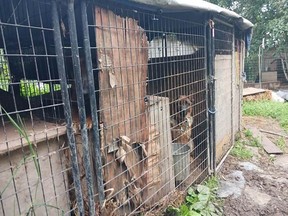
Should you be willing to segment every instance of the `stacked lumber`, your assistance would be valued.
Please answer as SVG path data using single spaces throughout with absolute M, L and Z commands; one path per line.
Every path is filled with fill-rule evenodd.
M 272 100 L 272 92 L 269 90 L 260 89 L 254 88 L 250 87 L 252 88 L 245 88 L 243 91 L 243 101 L 253 101 L 268 100 Z

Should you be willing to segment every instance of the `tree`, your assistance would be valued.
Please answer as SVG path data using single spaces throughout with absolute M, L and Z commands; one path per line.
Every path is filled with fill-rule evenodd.
M 258 49 L 262 42 L 262 38 L 266 39 L 265 40 L 265 50 L 272 50 L 277 58 L 281 58 L 282 60 L 286 61 L 286 68 L 288 68 L 288 11 L 288 0 L 236 0 L 238 1 L 230 0 L 208 0 L 211 2 L 218 5 L 236 12 L 252 22 L 255 25 L 253 31 L 253 38 L 250 51 L 250 54 L 248 58 L 246 58 L 246 66 L 253 67 L 252 73 L 256 74 L 258 69 L 254 70 L 257 66 L 256 62 L 258 58 Z
M 288 0 L 240 0 L 236 1 L 232 0 L 210 0 L 210 2 L 229 9 L 234 11 L 239 14 L 251 21 L 255 25 L 254 29 L 253 38 L 253 42 L 251 48 L 251 52 L 257 52 L 258 48 L 262 41 L 262 38 L 265 38 L 267 48 L 275 48 L 279 52 L 287 51 L 288 47 Z

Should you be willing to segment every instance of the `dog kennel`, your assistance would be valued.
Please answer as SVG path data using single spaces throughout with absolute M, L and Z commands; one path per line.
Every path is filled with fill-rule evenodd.
M 0 211 L 2 215 L 25 214 L 57 215 L 61 214 L 82 215 L 111 215 L 138 214 L 142 212 L 151 212 L 165 204 L 172 193 L 184 191 L 193 184 L 201 182 L 212 173 L 233 144 L 234 136 L 240 129 L 243 62 L 246 48 L 245 38 L 250 37 L 252 25 L 249 21 L 230 11 L 204 1 L 185 3 L 178 1 L 166 1 L 133 0 L 129 1 L 39 0 L 0 0 L 0 121 Z

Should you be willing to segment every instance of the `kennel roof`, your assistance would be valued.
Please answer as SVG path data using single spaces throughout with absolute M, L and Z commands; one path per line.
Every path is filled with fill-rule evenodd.
M 129 0 L 129 2 L 133 3 L 139 3 L 143 5 L 144 6 L 146 5 L 157 8 L 160 10 L 163 10 L 163 12 L 179 12 L 183 11 L 196 10 L 202 12 L 210 12 L 210 13 L 222 15 L 226 17 L 231 18 L 236 25 L 242 30 L 246 30 L 252 28 L 254 25 L 248 20 L 236 13 L 230 10 L 226 9 L 214 4 L 207 2 L 203 0 Z M 113 0 L 115 1 L 122 2 L 123 4 L 123 0 Z

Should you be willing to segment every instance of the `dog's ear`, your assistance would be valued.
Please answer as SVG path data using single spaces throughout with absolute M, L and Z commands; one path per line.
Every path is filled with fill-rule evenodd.
M 179 97 L 179 101 L 181 102 L 185 102 L 189 104 L 191 106 L 192 105 L 194 100 L 193 99 L 192 97 L 192 101 L 190 97 L 191 96 L 181 95 Z

